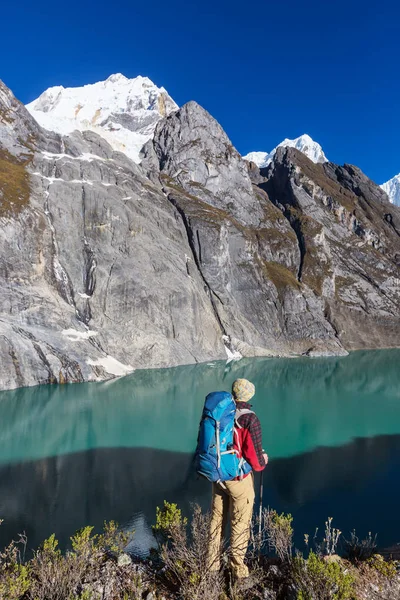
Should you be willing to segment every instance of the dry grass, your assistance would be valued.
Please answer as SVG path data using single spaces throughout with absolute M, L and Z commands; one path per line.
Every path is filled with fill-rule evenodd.
M 354 211 L 358 203 L 358 198 L 354 193 L 329 178 L 326 174 L 323 164 L 318 163 L 314 163 L 300 151 L 292 152 L 295 158 L 295 162 L 300 168 L 303 174 L 321 189 L 326 195 L 331 197 L 337 201 L 350 212 Z
M 0 108 L 0 122 L 3 122 L 8 124 L 12 124 L 13 122 L 13 120 L 9 113 L 9 112 L 4 109 Z
M 2 149 L 0 152 L 0 216 L 16 216 L 29 204 L 30 188 L 30 180 L 26 167 L 32 158 L 26 157 L 20 161 L 6 150 Z
M 266 277 L 274 284 L 277 289 L 278 293 L 280 293 L 287 288 L 291 288 L 299 290 L 301 286 L 293 272 L 283 265 L 279 263 L 275 262 L 262 261 L 261 266 Z

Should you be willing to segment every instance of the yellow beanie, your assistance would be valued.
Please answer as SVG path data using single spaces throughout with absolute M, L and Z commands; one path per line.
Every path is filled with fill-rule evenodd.
M 255 393 L 255 388 L 254 384 L 249 381 L 245 379 L 238 379 L 233 382 L 232 388 L 232 392 L 233 396 L 236 401 L 245 402 L 249 401 L 253 397 Z

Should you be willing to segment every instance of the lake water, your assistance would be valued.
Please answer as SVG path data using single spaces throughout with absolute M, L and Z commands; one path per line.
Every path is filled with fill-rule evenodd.
M 378 533 L 378 541 L 382 547 L 400 542 L 398 503 L 400 488 L 400 350 L 353 352 L 349 357 L 316 359 L 248 359 L 228 364 L 221 362 L 159 370 L 137 371 L 130 376 L 109 382 L 29 388 L 0 393 L 0 518 L 5 519 L 0 529 L 0 547 L 9 542 L 18 532 L 26 531 L 31 549 L 54 531 L 64 547 L 75 530 L 87 524 L 100 528 L 104 520 L 116 519 L 123 527 L 135 529 L 134 551 L 144 552 L 151 543 L 151 530 L 156 508 L 164 499 L 179 503 L 187 513 L 193 500 L 208 508 L 211 486 L 193 473 L 192 459 L 204 397 L 210 391 L 229 388 L 236 377 L 246 377 L 255 383 L 257 392 L 252 404 L 263 425 L 264 446 L 271 459 L 264 478 L 264 504 L 293 514 L 298 541 L 306 531 L 312 535 L 316 527 L 322 529 L 326 518 L 333 515 L 335 525 L 347 535 L 354 527 L 361 538 L 370 531 Z

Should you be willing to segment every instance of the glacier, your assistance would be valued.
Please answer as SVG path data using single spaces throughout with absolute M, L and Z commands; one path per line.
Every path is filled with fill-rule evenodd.
M 395 204 L 396 206 L 400 206 L 400 173 L 391 179 L 380 186 L 387 194 L 391 203 Z
M 103 81 L 78 87 L 55 86 L 48 89 L 32 102 L 25 106 L 39 124 L 46 129 L 65 135 L 71 133 L 75 130 L 81 131 L 90 130 L 100 135 L 108 141 L 114 150 L 123 152 L 136 163 L 140 162 L 139 153 L 144 144 L 152 137 L 158 121 L 179 107 L 163 87 L 157 87 L 149 78 L 140 76 L 130 79 L 117 72 Z

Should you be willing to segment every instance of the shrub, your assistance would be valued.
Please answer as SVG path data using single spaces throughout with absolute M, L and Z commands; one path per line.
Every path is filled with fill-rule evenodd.
M 104 531 L 101 535 L 93 534 L 93 527 L 86 527 L 80 530 L 71 537 L 72 550 L 63 555 L 58 547 L 58 542 L 53 534 L 46 540 L 30 562 L 31 581 L 30 596 L 31 600 L 96 600 L 102 597 L 106 590 L 109 597 L 115 600 L 123 600 L 127 597 L 133 600 L 141 597 L 141 580 L 134 572 L 118 566 L 117 560 L 109 560 L 112 556 L 116 557 L 123 549 L 127 538 L 126 534 L 119 531 L 116 522 L 104 523 Z
M 355 562 L 363 561 L 368 559 L 375 553 L 377 546 L 376 539 L 377 541 L 377 535 L 372 535 L 370 531 L 367 537 L 361 540 L 357 537 L 355 530 L 353 530 L 350 535 L 350 540 L 344 539 L 345 547 L 345 552 L 348 559 Z
M 17 542 L 13 541 L 0 555 L 0 598 L 10 600 L 18 600 L 23 597 L 30 587 L 29 571 L 27 566 L 21 564 L 21 557 L 20 546 L 22 545 L 24 549 L 26 545 L 26 538 L 21 535 Z
M 272 551 L 284 562 L 289 561 L 292 555 L 293 538 L 292 515 L 283 513 L 279 514 L 274 510 L 268 510 L 265 513 L 265 523 L 266 535 L 269 548 Z
M 392 579 L 396 576 L 398 567 L 398 561 L 390 560 L 386 561 L 382 555 L 378 554 L 374 554 L 370 559 L 367 560 L 368 564 L 382 575 L 388 579 Z
M 156 523 L 153 530 L 157 538 L 164 540 L 160 547 L 160 556 L 164 566 L 162 574 L 168 585 L 179 591 L 179 597 L 185 600 L 218 600 L 222 592 L 222 576 L 217 572 L 210 571 L 208 563 L 208 548 L 210 525 L 210 515 L 202 513 L 201 509 L 198 505 L 194 505 L 189 534 L 187 530 L 187 519 L 183 518 L 180 510 L 177 505 L 164 502 L 164 507 L 156 512 Z
M 325 524 L 324 536 L 321 542 L 318 538 L 318 531 L 320 529 L 316 528 L 315 533 L 312 539 L 312 545 L 318 555 L 323 556 L 331 556 L 336 554 L 338 544 L 340 537 L 342 533 L 339 529 L 333 527 L 332 524 L 333 518 L 329 516 Z M 304 537 L 305 544 L 308 548 L 310 540 L 310 537 L 307 533 Z
M 172 539 L 175 533 L 179 533 L 187 524 L 187 519 L 182 517 L 182 512 L 175 503 L 170 503 L 164 500 L 164 504 L 163 508 L 157 507 L 156 510 L 156 523 L 152 527 L 153 533 L 159 545 L 164 544 L 167 540 Z
M 327 560 L 316 554 L 311 550 L 309 554 L 308 559 L 304 559 L 302 555 L 298 555 L 293 559 L 292 566 L 292 572 L 295 586 L 297 590 L 297 600 L 347 600 L 352 598 L 354 594 L 355 577 L 352 573 L 343 568 L 340 562 L 331 560 Z
M 339 529 L 332 527 L 333 518 L 328 516 L 328 520 L 325 523 L 325 536 L 321 545 L 321 552 L 323 555 L 330 556 L 336 553 L 338 543 L 341 533 Z
M 35 552 L 34 557 L 30 563 L 32 579 L 30 591 L 30 596 L 35 600 L 64 600 L 74 595 L 80 582 L 80 569 L 76 569 L 77 565 L 72 561 L 70 556 L 63 557 L 54 534 L 43 543 L 40 549 Z

